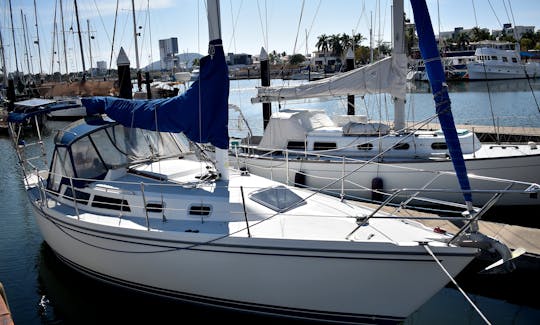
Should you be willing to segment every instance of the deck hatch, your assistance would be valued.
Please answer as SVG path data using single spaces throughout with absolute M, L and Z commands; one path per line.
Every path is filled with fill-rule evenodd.
M 275 187 L 265 188 L 258 191 L 254 192 L 249 196 L 252 200 L 273 210 L 281 213 L 306 204 L 306 202 L 298 195 L 285 186 L 277 186 Z

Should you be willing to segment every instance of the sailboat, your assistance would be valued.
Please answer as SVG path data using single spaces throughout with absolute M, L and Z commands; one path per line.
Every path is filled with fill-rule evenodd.
M 381 210 L 308 190 L 289 186 L 227 166 L 229 78 L 221 38 L 218 0 L 207 3 L 209 27 L 209 54 L 201 59 L 200 76 L 185 93 L 173 98 L 148 100 L 133 100 L 110 97 L 82 98 L 89 116 L 69 125 L 55 136 L 52 162 L 43 162 L 44 169 L 37 167 L 44 155 L 31 155 L 38 147 L 21 139 L 17 121 L 11 119 L 10 132 L 22 166 L 25 188 L 43 238 L 61 260 L 78 271 L 104 282 L 158 296 L 236 310 L 302 319 L 346 323 L 396 323 L 402 321 L 448 283 L 449 277 L 457 275 L 484 249 L 500 252 L 501 260 L 488 269 L 506 271 L 513 270 L 513 252 L 499 242 L 478 232 L 476 222 L 486 210 L 468 209 L 464 215 L 464 228 L 455 234 L 429 228 L 414 220 L 401 218 Z M 205 152 L 202 144 L 212 145 L 214 152 Z
M 393 198 L 394 203 L 420 207 L 438 207 L 438 200 L 461 202 L 460 188 L 453 171 L 453 159 L 449 152 L 450 145 L 444 134 L 444 129 L 430 130 L 423 128 L 430 120 L 420 121 L 410 128 L 405 127 L 404 101 L 406 97 L 406 79 L 407 61 L 404 51 L 403 23 L 399 22 L 395 29 L 393 55 L 369 65 L 322 80 L 291 86 L 276 87 L 264 86 L 259 87 L 252 103 L 286 102 L 290 100 L 341 97 L 353 95 L 390 94 L 394 100 L 394 126 L 378 122 L 369 122 L 365 117 L 353 115 L 330 116 L 322 109 L 286 108 L 272 114 L 262 136 L 245 133 L 233 140 L 230 153 L 230 163 L 238 168 L 242 168 L 252 173 L 290 184 L 307 187 L 342 197 L 380 202 L 392 196 L 402 188 L 445 189 L 454 193 L 436 191 L 420 192 L 413 200 L 398 195 Z M 540 204 L 538 193 L 540 181 L 540 151 L 536 143 L 481 143 L 474 132 L 460 128 L 457 135 L 473 188 L 484 191 L 476 195 L 476 204 L 485 204 L 493 198 L 493 191 L 506 190 L 505 194 L 499 197 L 496 206 L 536 206 Z M 394 16 L 403 14 L 395 11 Z M 434 114 L 432 119 L 441 117 Z

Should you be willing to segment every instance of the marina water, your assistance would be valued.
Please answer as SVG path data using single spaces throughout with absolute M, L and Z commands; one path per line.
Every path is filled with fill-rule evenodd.
M 175 302 L 126 291 L 94 280 L 75 272 L 58 260 L 42 238 L 36 224 L 22 184 L 16 156 L 10 140 L 5 134 L 0 139 L 0 199 L 0 280 L 6 289 L 15 324 L 140 324 L 144 323 L 161 324 L 177 324 L 183 322 L 221 322 L 258 324 L 265 323 L 303 323 L 286 320 L 219 310 L 207 307 Z M 540 80 L 512 80 L 512 81 L 466 82 L 450 84 L 450 96 L 456 124 L 487 125 L 523 127 L 540 127 L 540 113 L 537 102 L 540 98 Z M 510 275 L 477 275 L 473 265 L 457 278 L 458 282 L 488 319 L 494 324 L 540 324 L 540 302 L 537 298 L 540 287 L 537 274 L 522 270 Z M 405 324 L 483 324 L 482 319 L 453 285 L 449 284 L 406 320 Z M 262 109 L 260 104 L 252 105 L 250 100 L 260 82 L 256 80 L 231 80 L 230 102 L 239 106 L 249 122 L 254 134 L 262 134 Z M 407 120 L 421 120 L 434 114 L 433 100 L 427 83 L 410 84 L 410 92 L 407 97 Z M 370 118 L 380 120 L 393 120 L 392 101 L 381 94 L 356 98 L 357 114 L 367 114 Z M 273 109 L 299 107 L 323 108 L 332 114 L 346 114 L 346 102 L 335 100 L 311 100 L 294 104 L 273 104 Z M 48 122 L 45 140 L 50 144 L 55 130 L 60 128 L 67 122 Z M 290 81 L 272 80 L 272 85 L 287 84 Z M 531 217 L 539 212 L 530 210 Z M 402 281 L 409 281 L 404 273 Z

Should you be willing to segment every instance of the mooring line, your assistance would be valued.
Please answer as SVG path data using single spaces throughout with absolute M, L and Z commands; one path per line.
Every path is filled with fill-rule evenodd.
M 444 267 L 429 247 L 427 243 L 422 245 L 426 250 L 433 258 L 438 265 L 454 284 L 457 288 L 476 311 L 485 322 L 487 324 L 491 325 L 491 323 L 486 317 L 474 303 L 465 292 L 458 284 L 455 280 L 450 274 Z

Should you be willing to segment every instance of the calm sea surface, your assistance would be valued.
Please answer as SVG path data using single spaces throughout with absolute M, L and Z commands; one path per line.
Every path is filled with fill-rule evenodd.
M 258 323 L 301 323 L 224 311 L 187 304 L 175 303 L 129 292 L 103 284 L 79 274 L 67 267 L 57 259 L 41 237 L 25 195 L 15 154 L 8 136 L 0 136 L 0 280 L 6 288 L 15 324 L 171 324 L 203 322 Z M 492 116 L 496 118 L 496 125 L 540 127 L 540 113 L 536 100 L 540 100 L 540 80 L 532 81 L 513 81 L 456 83 L 450 84 L 452 107 L 457 124 L 493 125 Z M 475 272 L 482 263 L 478 261 L 456 278 L 459 283 L 479 308 L 493 324 L 540 324 L 540 282 L 536 273 L 523 269 L 512 275 L 479 275 Z M 483 324 L 482 320 L 461 294 L 452 284 L 440 291 L 429 301 L 407 319 L 406 324 Z M 253 105 L 249 102 L 260 82 L 253 80 L 231 81 L 230 102 L 241 107 L 255 134 L 262 134 L 261 104 Z M 407 97 L 407 120 L 416 121 L 433 116 L 433 98 L 427 84 L 413 84 Z M 384 120 L 393 118 L 391 100 L 384 96 L 372 95 L 356 99 L 358 114 L 366 114 L 371 118 Z M 324 101 L 311 100 L 294 105 L 288 104 L 280 107 L 320 107 L 333 114 L 346 114 L 345 102 L 335 100 Z M 49 123 L 51 129 L 62 128 L 63 122 Z M 284 84 L 282 80 L 273 80 L 273 84 Z M 46 139 L 49 144 L 52 138 L 49 134 Z M 409 281 L 405 273 L 402 280 Z M 537 210 L 529 213 L 538 215 Z M 273 103 L 273 110 L 279 106 Z

